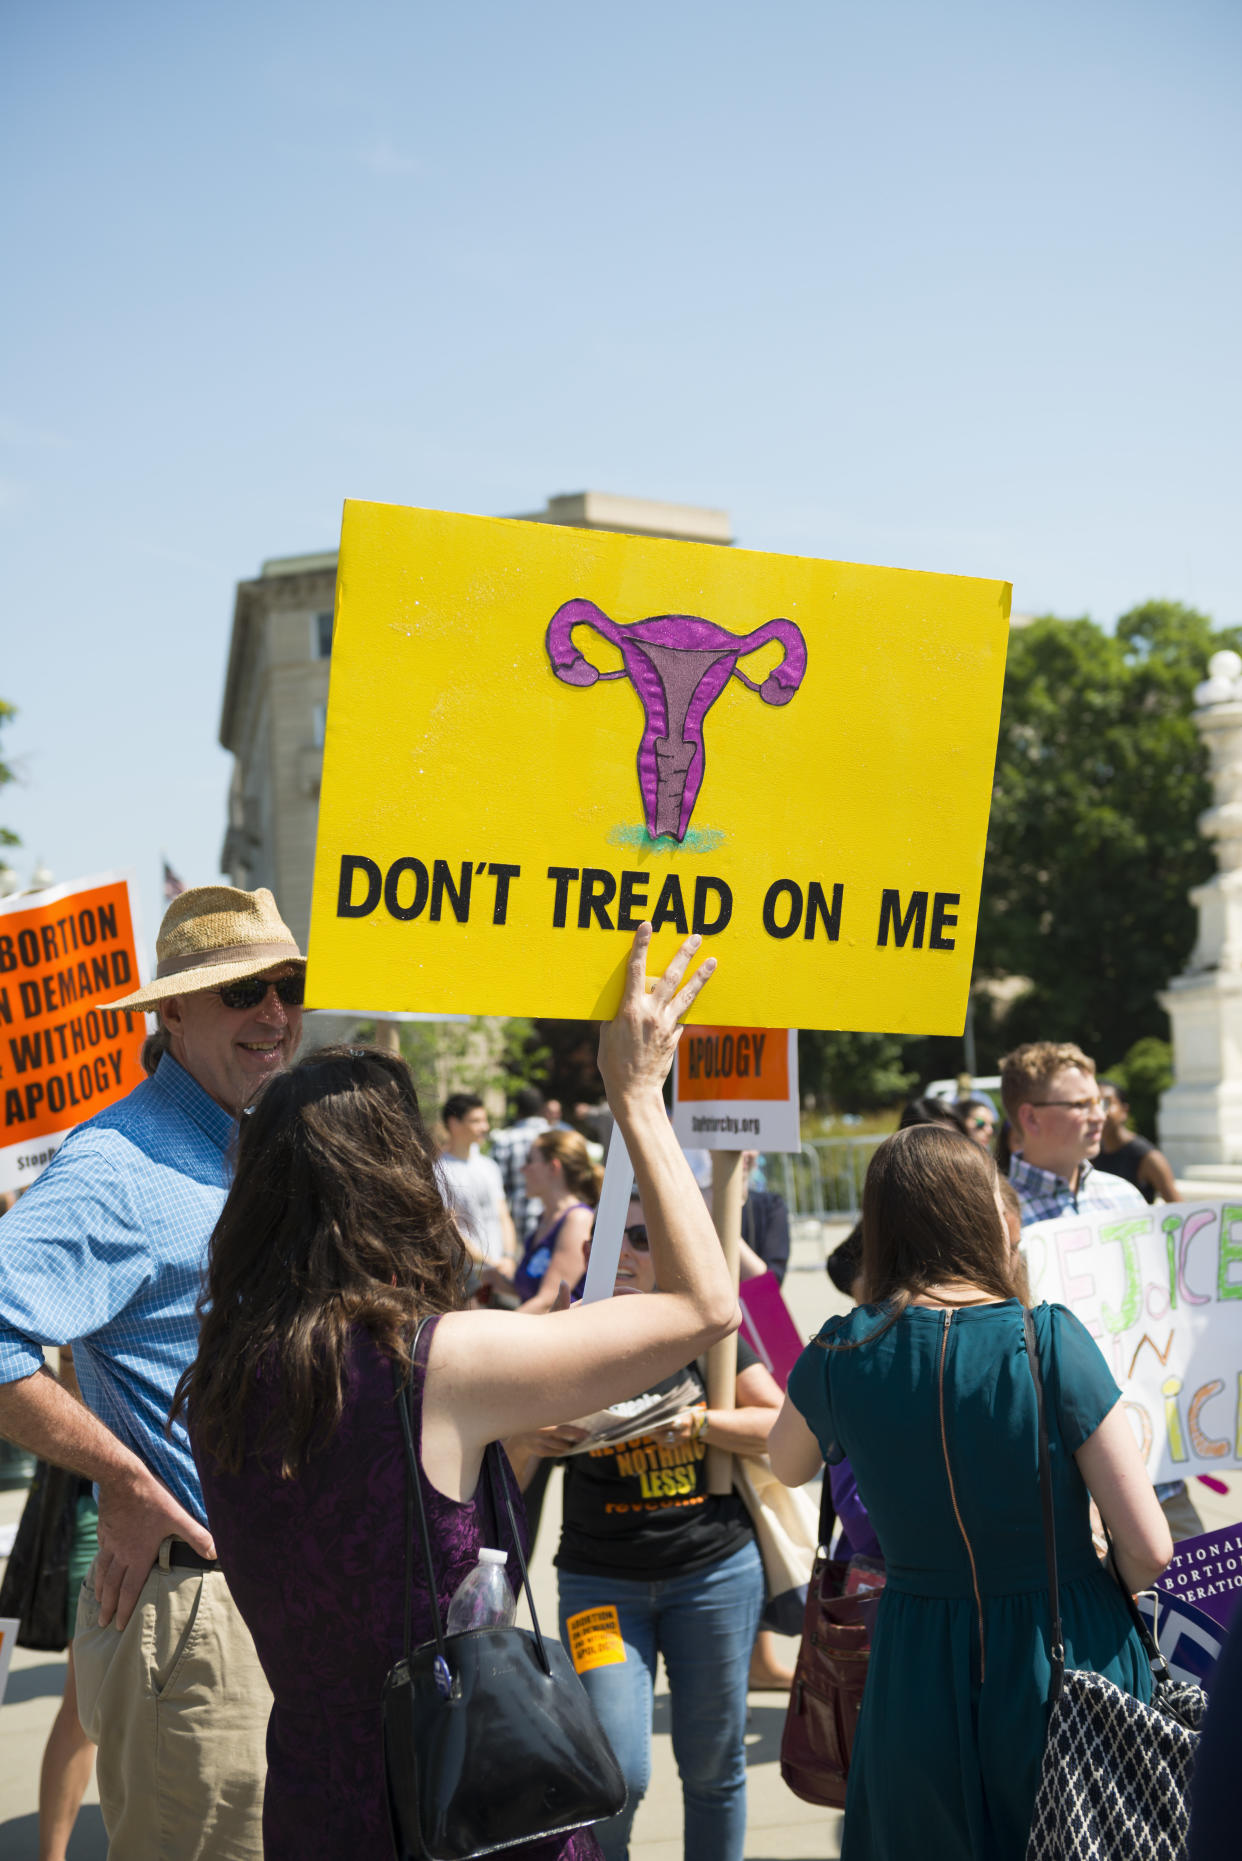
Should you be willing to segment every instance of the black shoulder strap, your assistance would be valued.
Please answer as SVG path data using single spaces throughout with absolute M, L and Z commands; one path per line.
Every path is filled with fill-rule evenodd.
M 1039 1452 L 1039 1477 L 1044 1539 L 1049 1583 L 1051 1634 L 1050 1658 L 1053 1671 L 1048 1704 L 1054 1705 L 1061 1691 L 1065 1667 L 1065 1655 L 1060 1607 L 1058 1567 L 1049 1444 L 1044 1395 L 1033 1314 L 1024 1308 L 1023 1316 L 1027 1359 L 1036 1394 Z
M 1065 1662 L 1060 1612 L 1051 1475 L 1045 1406 L 1033 1317 L 1028 1309 L 1024 1314 L 1028 1361 L 1036 1390 L 1039 1429 L 1041 1498 L 1052 1607 L 1052 1648 L 1053 1682 L 1049 1703 L 1054 1703 L 1060 1691 Z M 1143 1645 L 1155 1680 L 1159 1682 L 1171 1678 L 1168 1664 L 1117 1567 L 1115 1548 L 1106 1524 L 1104 1532 L 1108 1550 L 1108 1569 L 1119 1589 L 1133 1625 Z
M 410 1355 L 410 1374 L 404 1389 L 395 1364 L 394 1375 L 398 1411 L 407 1462 L 407 1486 L 405 1568 L 404 1653 L 407 1661 L 412 1653 L 413 1517 L 417 1510 L 437 1654 L 447 1674 L 447 1648 L 439 1603 L 434 1558 L 413 1435 L 414 1392 L 419 1338 L 429 1319 L 425 1317 L 417 1325 Z M 503 1455 L 497 1443 L 492 1442 L 484 1449 L 483 1468 L 489 1481 L 494 1514 L 498 1520 L 497 1490 L 503 1497 L 530 1615 L 540 1663 L 546 1675 L 551 1668 L 537 1616 L 520 1534 L 503 1466 Z

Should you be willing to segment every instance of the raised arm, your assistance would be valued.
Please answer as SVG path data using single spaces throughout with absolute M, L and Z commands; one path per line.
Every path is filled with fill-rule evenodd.
M 1132 1593 L 1149 1587 L 1167 1566 L 1173 1551 L 1171 1534 L 1120 1401 L 1075 1453 L 1075 1461 L 1113 1539 L 1116 1565 L 1120 1575 Z
M 679 1021 L 716 967 L 712 958 L 684 981 L 701 939 L 687 938 L 662 977 L 646 989 L 646 957 L 652 930 L 644 924 L 634 938 L 619 1014 L 601 1031 L 600 1064 L 611 1107 L 628 1147 L 641 1193 L 659 1293 L 533 1316 L 488 1311 L 451 1313 L 438 1323 L 432 1346 L 424 1405 L 424 1467 L 437 1486 L 456 1498 L 472 1492 L 483 1447 L 488 1441 L 563 1421 L 640 1393 L 705 1350 L 738 1324 L 736 1299 L 713 1226 L 664 1110 L 661 1089 L 680 1036 Z

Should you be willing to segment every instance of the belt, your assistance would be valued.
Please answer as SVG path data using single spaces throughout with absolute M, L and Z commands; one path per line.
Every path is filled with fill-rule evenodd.
M 173 1539 L 170 1545 L 168 1561 L 170 1566 L 205 1571 L 213 1571 L 219 1568 L 219 1561 L 206 1558 L 183 1541 Z

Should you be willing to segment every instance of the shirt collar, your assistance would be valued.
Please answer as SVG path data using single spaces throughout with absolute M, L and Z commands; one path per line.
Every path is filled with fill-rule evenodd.
M 221 1151 L 227 1151 L 236 1131 L 236 1121 L 211 1098 L 187 1070 L 166 1052 L 161 1057 L 155 1074 L 149 1082 L 154 1090 L 172 1102 L 176 1108 L 190 1118 Z
M 1078 1190 L 1071 1189 L 1069 1181 L 1055 1172 L 1043 1169 L 1030 1163 L 1020 1154 L 1015 1154 L 1010 1160 L 1010 1179 L 1018 1186 L 1033 1191 L 1040 1190 L 1046 1194 L 1062 1190 L 1065 1194 L 1073 1196 L 1081 1195 L 1093 1170 L 1092 1164 L 1085 1158 L 1078 1166 Z

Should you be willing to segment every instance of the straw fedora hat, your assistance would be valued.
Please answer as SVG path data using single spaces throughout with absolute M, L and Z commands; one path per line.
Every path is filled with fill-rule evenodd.
M 205 886 L 188 889 L 173 901 L 164 915 L 157 941 L 156 977 L 141 989 L 107 1005 L 112 1010 L 154 1009 L 159 1002 L 173 996 L 209 991 L 286 963 L 306 964 L 293 935 L 280 916 L 273 894 L 266 887 L 250 892 L 226 886 Z

